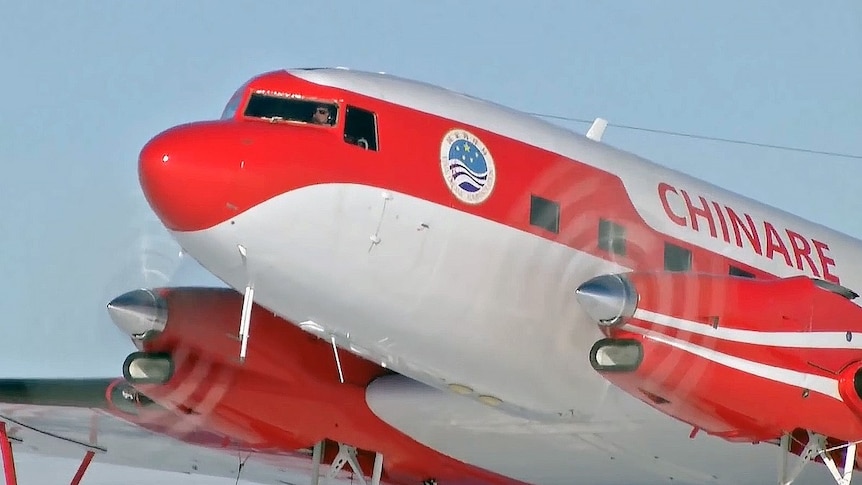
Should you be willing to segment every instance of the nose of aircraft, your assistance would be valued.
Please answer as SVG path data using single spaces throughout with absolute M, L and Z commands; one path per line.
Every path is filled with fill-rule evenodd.
M 139 180 L 145 196 L 153 210 L 167 228 L 176 231 L 191 231 L 204 229 L 223 221 L 232 176 L 231 167 L 224 163 L 227 159 L 224 138 L 218 135 L 217 127 L 198 124 L 191 124 L 171 128 L 152 138 L 142 149 L 139 156 Z

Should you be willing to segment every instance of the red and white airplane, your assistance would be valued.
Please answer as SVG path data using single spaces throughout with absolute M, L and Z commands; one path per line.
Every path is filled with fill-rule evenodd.
M 855 291 L 862 288 L 862 242 L 601 143 L 603 119 L 583 136 L 522 113 L 441 88 L 388 75 L 341 69 L 296 69 L 260 74 L 235 91 L 220 119 L 177 126 L 154 137 L 139 153 L 140 184 L 153 210 L 184 251 L 231 288 L 155 288 L 134 290 L 111 301 L 107 311 L 137 346 L 117 380 L 0 381 L 0 411 L 10 439 L 50 455 L 85 451 L 82 471 L 95 455 L 108 462 L 276 483 L 358 482 L 401 484 L 662 484 L 849 483 L 858 465 L 856 443 L 862 439 L 862 314 Z M 8 481 L 13 480 L 11 447 L 3 447 Z

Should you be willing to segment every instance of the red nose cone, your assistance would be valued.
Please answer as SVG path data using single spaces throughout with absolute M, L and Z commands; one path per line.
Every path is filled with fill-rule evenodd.
M 228 217 L 229 191 L 236 169 L 229 164 L 225 152 L 224 139 L 218 135 L 216 127 L 203 125 L 184 125 L 172 128 L 156 136 L 142 148 L 139 158 L 139 180 L 145 196 L 154 212 L 168 229 L 178 231 L 192 231 L 204 229 L 224 221 Z

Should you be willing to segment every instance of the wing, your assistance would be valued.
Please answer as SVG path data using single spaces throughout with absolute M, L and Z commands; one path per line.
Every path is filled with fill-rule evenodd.
M 205 429 L 195 416 L 181 416 L 167 410 L 144 398 L 121 379 L 0 379 L 0 418 L 5 422 L 9 439 L 15 452 L 33 453 L 45 457 L 82 458 L 90 451 L 94 452 L 94 462 L 195 475 L 227 478 L 266 484 L 309 483 L 312 477 L 313 465 L 311 449 L 287 453 L 268 450 L 256 450 L 244 443 L 237 442 L 222 434 Z M 336 483 L 349 483 L 354 476 L 343 469 L 337 476 Z M 321 469 L 325 474 L 330 469 L 324 464 Z

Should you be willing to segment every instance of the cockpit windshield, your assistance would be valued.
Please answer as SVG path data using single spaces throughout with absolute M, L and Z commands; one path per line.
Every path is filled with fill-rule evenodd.
M 252 93 L 243 116 L 266 119 L 273 122 L 284 121 L 307 123 L 331 126 L 335 124 L 338 109 L 337 104 L 300 98 L 280 96 L 263 93 Z
M 220 119 L 224 120 L 233 118 L 237 111 L 246 91 L 247 83 L 246 83 L 237 90 L 232 96 L 226 105 L 221 115 Z

